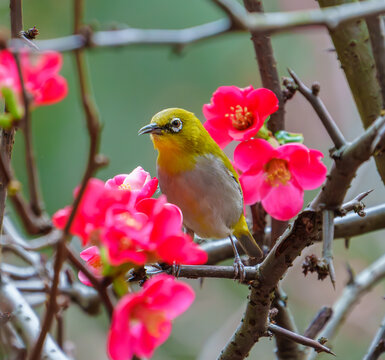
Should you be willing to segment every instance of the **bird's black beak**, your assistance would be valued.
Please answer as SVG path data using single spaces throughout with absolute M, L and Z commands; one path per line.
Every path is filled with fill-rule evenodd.
M 143 127 L 138 131 L 138 135 L 149 134 L 147 133 L 154 134 L 160 134 L 162 133 L 162 129 L 155 123 L 151 123 Z

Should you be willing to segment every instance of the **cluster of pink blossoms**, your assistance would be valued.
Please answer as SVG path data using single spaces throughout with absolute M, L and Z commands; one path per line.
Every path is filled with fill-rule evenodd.
M 23 77 L 25 88 L 31 97 L 33 106 L 49 105 L 61 101 L 67 95 L 68 87 L 66 79 L 59 74 L 62 64 L 62 56 L 59 52 L 50 51 L 34 54 L 26 50 L 20 53 L 21 70 Z M 8 50 L 2 50 L 0 53 L 0 90 L 11 89 L 15 94 L 19 103 L 22 104 L 22 89 L 16 62 L 13 54 Z
M 82 242 L 83 246 L 92 245 L 79 254 L 96 277 L 107 276 L 124 278 L 124 274 L 130 269 L 157 262 L 184 264 L 204 264 L 207 260 L 207 254 L 182 231 L 182 215 L 180 209 L 174 205 L 166 202 L 166 198 L 162 196 L 157 199 L 151 198 L 157 189 L 158 181 L 138 166 L 132 173 L 116 176 L 105 183 L 97 179 L 91 179 L 85 190 L 70 229 L 71 234 L 78 236 Z M 156 347 L 167 339 L 171 330 L 171 320 L 186 310 L 191 304 L 194 298 L 194 293 L 188 285 L 175 280 L 172 276 L 158 275 L 147 281 L 142 290 L 134 294 L 126 294 L 120 300 L 114 311 L 108 342 L 108 352 L 112 360 L 129 359 L 134 355 L 150 357 Z M 56 212 L 53 217 L 54 225 L 60 229 L 64 229 L 72 210 L 70 206 Z M 85 285 L 91 285 L 85 274 L 79 272 L 79 278 Z
M 222 149 L 233 140 L 242 142 L 234 150 L 234 165 L 240 176 L 240 181 L 244 195 L 245 205 L 251 205 L 257 202 L 261 202 L 264 208 L 273 218 L 284 221 L 288 220 L 297 215 L 303 205 L 304 190 L 310 190 L 319 187 L 325 179 L 327 171 L 326 167 L 321 161 L 323 155 L 319 150 L 308 149 L 305 145 L 296 143 L 285 144 L 280 146 L 274 147 L 269 141 L 255 137 L 267 118 L 278 109 L 278 99 L 272 91 L 263 88 L 255 89 L 251 86 L 243 89 L 233 86 L 222 86 L 215 91 L 210 104 L 203 105 L 203 112 L 207 120 L 204 124 L 206 129 Z

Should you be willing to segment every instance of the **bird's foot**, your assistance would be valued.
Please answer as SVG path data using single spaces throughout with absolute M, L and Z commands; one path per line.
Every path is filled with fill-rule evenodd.
M 180 274 L 181 266 L 178 264 L 177 264 L 174 262 L 171 268 L 171 275 L 172 275 L 177 278 L 178 278 Z
M 238 254 L 238 256 L 235 256 L 233 265 L 235 274 L 234 279 L 239 281 L 241 283 L 245 281 L 246 275 L 245 267 L 241 259 Z

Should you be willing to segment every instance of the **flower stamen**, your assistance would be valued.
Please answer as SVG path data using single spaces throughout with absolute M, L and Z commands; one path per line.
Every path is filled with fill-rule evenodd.
M 291 178 L 291 174 L 288 166 L 288 162 L 283 159 L 278 159 L 274 158 L 267 163 L 264 168 L 266 174 L 266 178 L 270 185 L 274 187 L 278 187 L 280 185 L 286 185 Z
M 230 110 L 234 113 L 226 114 L 225 116 L 230 118 L 232 123 L 232 125 L 235 129 L 240 130 L 244 130 L 248 128 L 253 124 L 254 120 L 254 115 L 249 111 L 247 107 L 242 107 L 241 105 L 237 105 L 234 109 L 234 107 L 230 107 Z

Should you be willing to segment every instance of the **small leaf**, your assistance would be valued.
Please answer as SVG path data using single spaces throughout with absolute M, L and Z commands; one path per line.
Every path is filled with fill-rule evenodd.
M 292 133 L 287 131 L 281 130 L 277 132 L 276 132 L 274 136 L 281 145 L 289 143 L 303 143 L 304 139 L 303 134 L 299 133 Z

